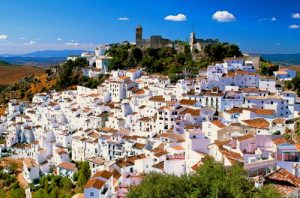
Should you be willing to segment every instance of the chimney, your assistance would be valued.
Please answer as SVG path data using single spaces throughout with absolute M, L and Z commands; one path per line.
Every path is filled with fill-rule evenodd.
M 298 178 L 299 178 L 300 174 L 299 176 L 299 164 L 298 163 L 294 163 L 293 168 L 293 175 Z
M 263 177 L 259 175 L 260 176 L 255 177 L 254 179 L 255 183 L 255 187 L 257 188 L 261 188 L 263 186 L 264 182 L 264 178 Z

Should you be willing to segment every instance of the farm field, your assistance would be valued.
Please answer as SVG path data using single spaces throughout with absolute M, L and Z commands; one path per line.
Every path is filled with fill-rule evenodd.
M 42 76 L 45 72 L 46 71 L 42 68 L 30 66 L 22 66 L 4 65 L 0 65 L 0 85 L 8 85 L 13 84 L 17 82 L 21 79 L 27 76 L 33 75 L 37 77 Z

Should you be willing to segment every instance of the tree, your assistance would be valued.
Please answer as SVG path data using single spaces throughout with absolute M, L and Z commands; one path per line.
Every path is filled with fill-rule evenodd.
M 300 93 L 300 76 L 297 76 L 291 80 L 292 83 L 294 87 L 294 90 L 298 92 L 298 96 Z
M 143 54 L 141 50 L 138 48 L 133 48 L 132 53 L 134 59 L 136 64 L 140 63 L 140 62 L 143 58 Z
M 242 165 L 238 164 L 230 168 L 226 168 L 220 163 L 215 162 L 210 158 L 205 159 L 203 164 L 196 173 L 190 175 L 178 176 L 165 174 L 153 173 L 146 175 L 139 186 L 133 187 L 130 190 L 128 197 L 150 197 L 154 198 L 171 197 L 240 197 L 280 197 L 277 191 L 273 188 L 269 186 L 259 189 L 255 188 L 252 182 L 247 177 Z
M 78 176 L 78 181 L 77 183 L 80 188 L 83 189 L 83 187 L 86 183 L 90 177 L 91 175 L 91 171 L 89 165 L 89 163 L 87 162 L 82 162 L 79 167 Z
M 290 81 L 285 81 L 284 83 L 284 87 L 289 90 L 291 90 L 293 87 L 293 83 Z
M 263 64 L 260 68 L 260 74 L 263 75 L 267 75 L 268 73 L 268 67 L 264 65 Z
M 12 198 L 24 198 L 26 197 L 25 192 L 22 188 L 18 188 L 16 189 L 11 189 L 9 192 L 9 197 Z
M 218 43 L 211 44 L 206 46 L 204 49 L 204 51 L 206 55 L 210 60 L 214 62 L 218 61 L 222 61 L 224 58 L 229 57 L 238 57 L 242 56 L 242 54 L 238 46 L 234 44 L 231 44 L 218 42 Z
M 69 193 L 71 190 L 73 185 L 70 179 L 66 177 L 65 176 L 62 180 L 62 182 L 63 190 L 67 193 Z

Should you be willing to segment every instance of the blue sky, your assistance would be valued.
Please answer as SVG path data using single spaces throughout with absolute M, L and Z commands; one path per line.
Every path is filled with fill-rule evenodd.
M 294 0 L 0 0 L 0 54 L 9 53 L 18 54 L 37 50 L 54 49 L 93 49 L 96 45 L 127 40 L 134 41 L 135 37 L 135 27 L 140 24 L 144 27 L 144 38 L 154 34 L 159 34 L 166 38 L 186 40 L 193 29 L 199 38 L 215 38 L 240 45 L 241 49 L 246 52 L 273 53 L 300 53 L 300 0 Z

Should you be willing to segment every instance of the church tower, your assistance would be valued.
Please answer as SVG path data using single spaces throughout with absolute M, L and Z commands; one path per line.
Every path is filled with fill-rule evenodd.
M 191 51 L 193 51 L 194 45 L 196 41 L 195 40 L 195 32 L 191 32 L 190 37 L 190 42 L 189 43 Z
M 143 30 L 141 26 L 139 25 L 136 29 L 136 45 L 137 47 L 141 47 L 143 38 Z

